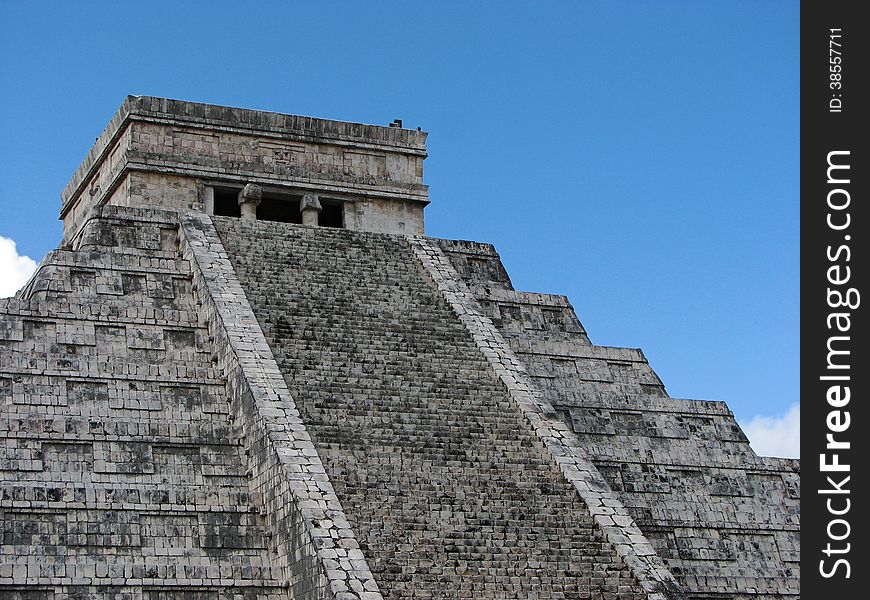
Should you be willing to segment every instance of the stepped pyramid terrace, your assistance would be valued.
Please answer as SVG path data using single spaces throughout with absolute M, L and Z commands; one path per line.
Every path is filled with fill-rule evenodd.
M 0 598 L 47 600 L 122 598 L 126 600 L 383 599 L 799 599 L 799 461 L 756 456 L 725 403 L 671 398 L 639 349 L 595 346 L 565 296 L 516 291 L 493 245 L 426 237 L 423 220 L 429 192 L 422 179 L 427 133 L 394 124 L 382 127 L 131 95 L 123 103 L 62 193 L 63 239 L 14 298 L 0 299 L 0 503 Z

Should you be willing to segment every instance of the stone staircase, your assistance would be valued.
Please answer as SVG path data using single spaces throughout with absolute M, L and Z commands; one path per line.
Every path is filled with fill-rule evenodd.
M 587 507 L 556 466 L 461 322 L 420 267 L 406 239 L 395 236 L 215 217 L 215 224 L 363 551 L 384 598 L 647 598 L 644 592 L 592 518 Z
M 798 596 L 799 463 L 755 456 L 724 403 L 671 399 L 640 350 L 594 346 L 565 297 L 515 291 L 493 247 L 483 244 L 396 236 L 226 218 L 192 217 L 154 210 L 104 206 L 68 245 L 47 255 L 37 274 L 16 298 L 0 301 L 0 598 L 169 600 L 313 598 L 682 598 L 682 590 L 656 587 L 673 573 L 689 598 L 769 599 Z M 546 407 L 532 418 L 497 365 L 514 363 Z M 565 474 L 565 456 L 547 440 L 566 426 L 587 472 L 578 480 Z M 489 324 L 488 342 L 471 335 L 465 310 Z M 441 256 L 438 274 L 420 258 L 422 249 Z
M 593 346 L 566 297 L 515 291 L 495 250 L 490 244 L 438 239 L 439 246 L 526 369 L 529 376 L 563 422 L 576 434 L 592 461 L 691 598 L 748 599 L 799 597 L 799 519 L 800 497 L 799 461 L 756 456 L 728 407 L 723 402 L 671 399 L 639 349 Z
M 236 426 L 230 421 L 224 376 L 214 368 L 208 331 L 199 319 L 189 263 L 179 258 L 177 215 L 125 208 L 123 218 L 93 218 L 69 248 L 50 252 L 30 284 L 14 298 L 0 301 L 0 434 L 5 440 L 0 452 L 0 597 L 54 600 L 78 598 L 121 598 L 133 600 L 277 599 L 286 597 L 285 582 L 271 560 L 258 502 L 249 486 L 248 469 Z

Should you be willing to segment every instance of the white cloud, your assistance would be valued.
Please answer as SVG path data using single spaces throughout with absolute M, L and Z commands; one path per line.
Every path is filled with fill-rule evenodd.
M 800 403 L 793 403 L 784 415 L 773 416 L 755 415 L 743 428 L 751 443 L 753 450 L 759 455 L 792 458 L 800 458 Z
M 37 263 L 29 257 L 18 255 L 15 241 L 0 235 L 0 298 L 13 296 L 17 290 L 26 283 L 37 267 Z

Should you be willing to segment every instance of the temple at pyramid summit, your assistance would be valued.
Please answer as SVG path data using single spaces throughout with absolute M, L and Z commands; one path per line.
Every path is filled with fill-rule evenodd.
M 523 599 L 799 599 L 799 461 L 756 456 L 725 403 L 671 398 L 639 349 L 594 346 L 565 296 L 516 291 L 493 245 L 427 237 L 423 222 L 429 194 L 423 178 L 427 133 L 394 124 L 375 126 L 132 95 L 125 100 L 61 194 L 64 237 L 17 296 L 0 300 L 0 403 L 2 407 L 0 597 L 33 600 Z

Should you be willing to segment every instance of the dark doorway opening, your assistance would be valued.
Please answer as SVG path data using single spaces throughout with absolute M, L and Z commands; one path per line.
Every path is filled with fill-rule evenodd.
M 256 211 L 256 220 L 272 221 L 297 224 L 302 224 L 302 215 L 300 209 L 300 196 L 269 194 L 264 194 Z M 214 187 L 214 215 L 240 218 L 241 213 L 238 201 L 239 188 L 221 187 Z M 318 214 L 318 225 L 323 227 L 344 228 L 344 203 L 337 200 L 321 200 L 321 210 Z
M 260 220 L 300 224 L 302 223 L 302 218 L 300 210 L 300 202 L 298 197 L 285 196 L 283 197 L 264 195 L 260 204 L 257 209 L 257 219 Z
M 218 216 L 241 217 L 240 208 L 238 204 L 238 198 L 239 190 L 228 188 L 214 188 L 214 214 Z
M 321 210 L 318 216 L 318 225 L 324 227 L 344 228 L 344 224 L 343 203 L 335 201 L 321 200 Z

